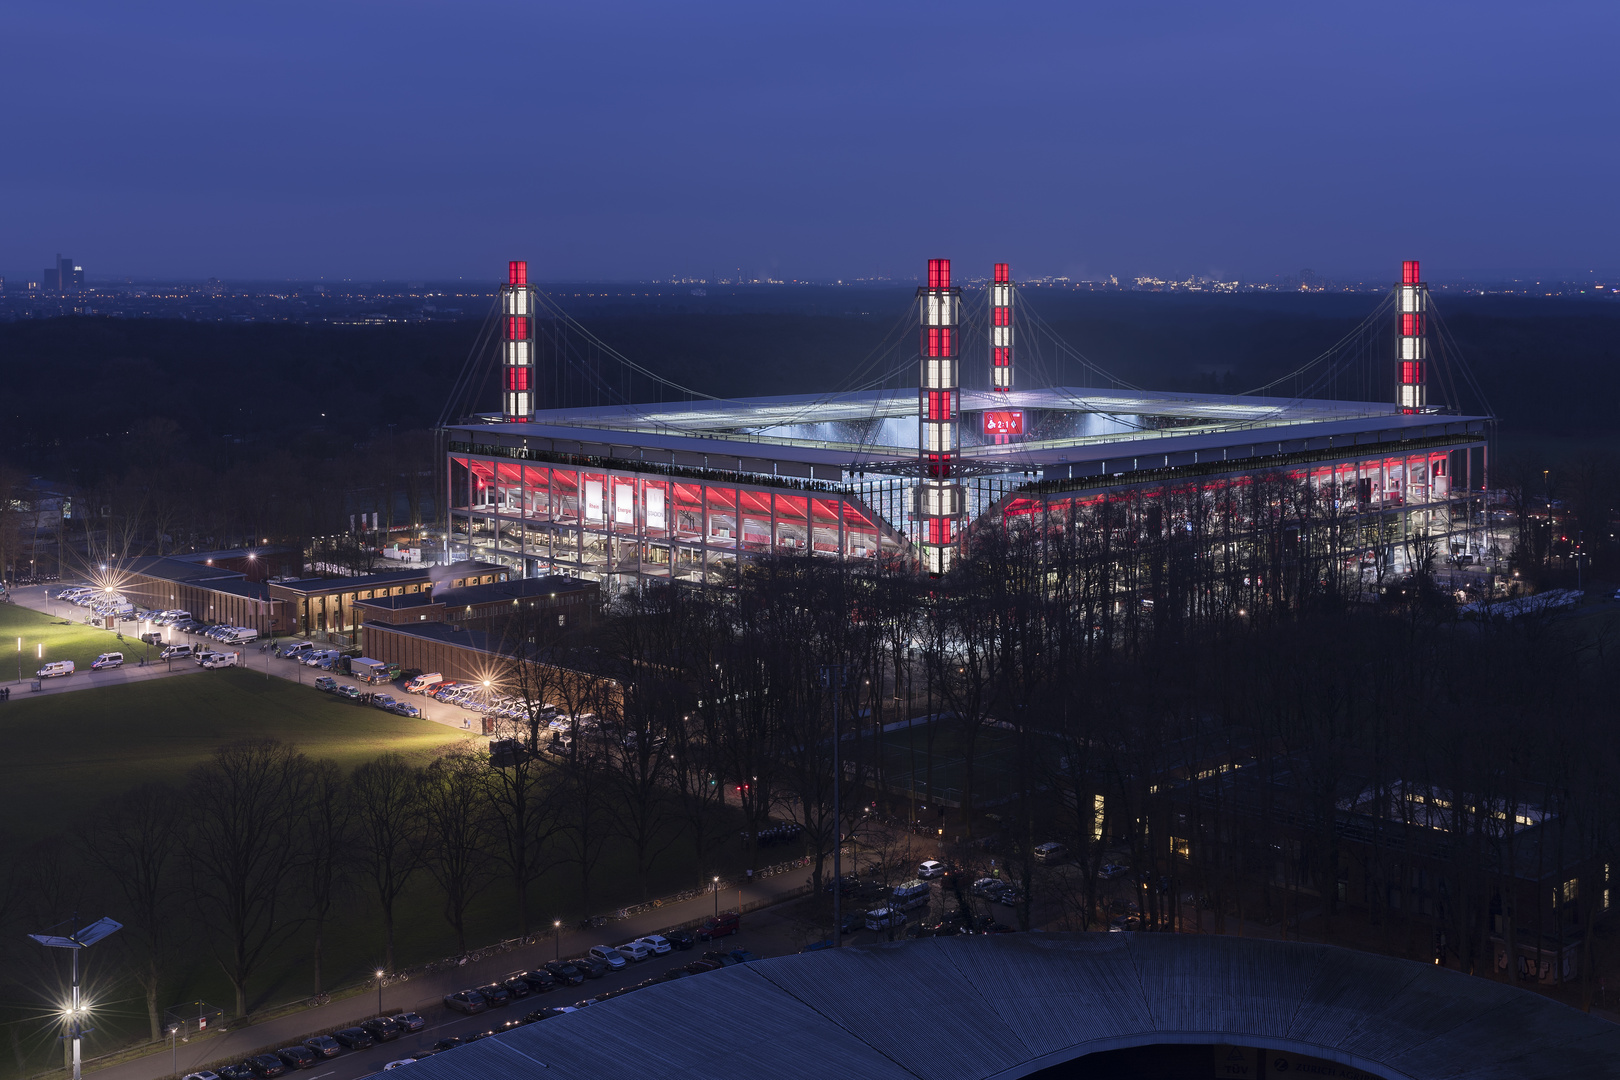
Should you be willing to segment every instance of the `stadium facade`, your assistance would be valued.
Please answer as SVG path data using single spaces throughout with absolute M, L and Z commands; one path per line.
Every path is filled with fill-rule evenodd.
M 503 411 L 447 426 L 448 554 L 502 564 L 525 577 L 560 574 L 597 580 L 617 591 L 651 579 L 721 584 L 744 561 L 774 552 L 861 561 L 903 555 L 931 573 L 946 571 L 973 530 L 1017 522 L 1068 523 L 1100 505 L 1122 506 L 1157 530 L 1191 526 L 1200 506 L 1264 477 L 1284 477 L 1332 508 L 1349 557 L 1396 573 L 1411 561 L 1414 537 L 1455 564 L 1482 560 L 1490 547 L 1486 514 L 1488 417 L 1451 414 L 1427 404 L 1427 291 L 1409 262 L 1396 289 L 1391 402 L 1015 386 L 1015 286 L 999 264 L 987 292 L 987 390 L 961 387 L 960 289 L 951 287 L 948 261 L 934 260 L 919 299 L 918 389 L 533 410 L 534 300 L 523 263 L 515 263 L 503 293 Z

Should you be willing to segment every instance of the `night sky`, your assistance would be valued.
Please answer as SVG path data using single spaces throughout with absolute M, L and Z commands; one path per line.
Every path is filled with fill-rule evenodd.
M 0 273 L 35 276 L 60 251 L 98 277 L 492 279 L 510 257 L 528 257 L 538 280 L 751 276 L 798 278 L 914 277 L 931 255 L 975 266 L 1010 260 L 1016 277 L 1201 274 L 1258 278 L 1310 267 L 1325 275 L 1391 277 L 1402 258 L 1422 258 L 1430 278 L 1495 271 L 1614 268 L 1620 219 L 1615 183 L 1620 147 L 1620 6 L 1612 3 L 1323 4 L 686 3 L 12 3 L 1 8 Z

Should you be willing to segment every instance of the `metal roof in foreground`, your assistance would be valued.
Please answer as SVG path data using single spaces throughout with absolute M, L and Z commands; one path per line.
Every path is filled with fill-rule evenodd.
M 761 961 L 652 987 L 420 1061 L 398 1074 L 401 1080 L 647 1080 L 651 1078 L 941 1078 L 1015 1078 L 1091 1053 L 1151 1044 L 1236 1044 L 1332 1059 L 1393 1080 L 1523 1080 L 1620 1077 L 1620 1028 L 1532 993 L 1445 969 L 1322 945 L 1192 935 L 1035 933 L 924 940 L 821 952 Z

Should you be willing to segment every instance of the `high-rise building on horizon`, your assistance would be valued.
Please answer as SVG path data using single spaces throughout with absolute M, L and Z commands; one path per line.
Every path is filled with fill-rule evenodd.
M 54 267 L 45 268 L 42 275 L 42 287 L 45 292 L 64 294 L 81 291 L 84 284 L 84 274 L 83 267 L 75 264 L 74 259 L 62 257 L 58 252 Z

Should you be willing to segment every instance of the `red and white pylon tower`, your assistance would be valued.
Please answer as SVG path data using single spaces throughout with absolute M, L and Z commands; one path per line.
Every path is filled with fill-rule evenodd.
M 1013 385 L 1013 336 L 1012 315 L 1013 289 L 1010 280 L 1009 264 L 995 263 L 990 298 L 991 387 L 994 391 L 1009 392 Z
M 527 280 L 527 261 L 510 261 L 509 266 L 509 281 L 502 288 L 503 336 L 503 413 L 507 422 L 518 422 L 530 420 L 533 414 L 534 356 L 533 294 Z
M 928 262 L 928 285 L 918 290 L 921 325 L 919 404 L 920 442 L 920 476 L 916 494 L 916 514 L 919 525 L 919 550 L 924 569 L 933 576 L 949 570 L 955 550 L 957 524 L 962 508 L 961 488 L 955 477 L 959 441 L 958 432 L 959 399 L 958 320 L 961 290 L 951 288 L 949 259 L 933 259 Z
M 1426 382 L 1427 344 L 1426 327 L 1428 292 L 1426 285 L 1421 282 L 1418 260 L 1403 261 L 1402 281 L 1397 287 L 1397 313 L 1399 334 L 1396 402 L 1402 413 L 1417 413 L 1427 408 Z

